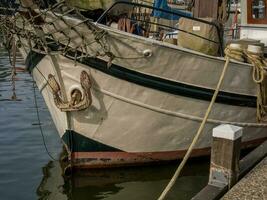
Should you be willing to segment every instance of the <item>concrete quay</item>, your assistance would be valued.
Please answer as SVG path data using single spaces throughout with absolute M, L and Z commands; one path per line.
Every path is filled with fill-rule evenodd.
M 243 178 L 226 194 L 224 196 L 221 200 L 267 200 L 267 157 L 266 157 L 253 169 Z

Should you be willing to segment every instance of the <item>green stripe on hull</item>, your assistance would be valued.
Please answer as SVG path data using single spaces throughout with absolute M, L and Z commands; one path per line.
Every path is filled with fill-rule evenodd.
M 118 152 L 122 150 L 120 150 L 110 146 L 94 140 L 84 136 L 74 131 L 68 130 L 67 130 L 63 136 L 62 139 L 64 142 L 68 147 L 71 152 Z

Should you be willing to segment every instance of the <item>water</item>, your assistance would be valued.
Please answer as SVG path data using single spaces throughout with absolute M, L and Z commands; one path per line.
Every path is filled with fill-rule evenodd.
M 16 91 L 19 101 L 11 101 L 12 89 L 10 78 L 11 70 L 8 55 L 5 50 L 0 49 L 0 200 L 19 200 L 44 199 L 61 200 L 65 199 L 84 200 L 98 200 L 102 199 L 109 200 L 148 200 L 157 199 L 176 169 L 177 164 L 161 166 L 143 167 L 122 169 L 92 170 L 73 174 L 71 178 L 63 178 L 60 163 L 53 160 L 47 155 L 39 128 L 34 101 L 33 83 L 29 74 L 25 72 L 19 72 L 17 76 L 16 85 Z M 177 182 L 167 199 L 178 199 L 185 200 L 190 198 L 206 185 L 208 178 L 208 160 L 199 160 L 194 162 L 190 162 Z M 36 96 L 40 113 L 41 122 L 44 132 L 45 142 L 50 153 L 57 159 L 62 150 L 62 145 L 44 102 L 38 91 L 36 91 Z M 23 61 L 18 53 L 17 66 L 23 67 Z

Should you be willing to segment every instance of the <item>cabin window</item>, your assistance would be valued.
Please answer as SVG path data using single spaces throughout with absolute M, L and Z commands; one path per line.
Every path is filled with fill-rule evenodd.
M 247 8 L 248 23 L 251 24 L 267 24 L 267 0 L 248 0 Z

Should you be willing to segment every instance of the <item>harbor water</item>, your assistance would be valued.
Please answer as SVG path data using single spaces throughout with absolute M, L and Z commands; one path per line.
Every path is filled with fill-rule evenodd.
M 7 51 L 2 48 L 0 50 L 0 200 L 17 200 L 46 199 L 59 200 L 63 199 L 92 200 L 98 200 L 102 199 L 109 200 L 148 200 L 157 199 L 167 184 L 177 167 L 178 163 L 160 166 L 155 166 L 137 167 L 118 169 L 94 170 L 89 170 L 85 172 L 74 173 L 68 178 L 63 178 L 61 168 L 58 159 L 63 147 L 52 120 L 42 98 L 37 89 L 34 94 L 34 85 L 31 76 L 26 72 L 18 72 L 16 78 L 16 89 L 17 101 L 12 101 L 11 67 Z M 177 181 L 167 199 L 175 199 L 184 200 L 189 199 L 206 185 L 208 180 L 209 166 L 208 159 L 199 159 L 194 161 L 190 161 L 184 170 L 182 175 Z M 24 62 L 18 53 L 16 67 L 24 67 Z M 40 121 L 38 119 L 36 111 L 35 98 L 37 101 L 37 106 L 39 111 Z M 43 137 L 40 130 L 40 124 L 43 131 Z M 52 156 L 52 158 L 48 156 L 47 150 Z

